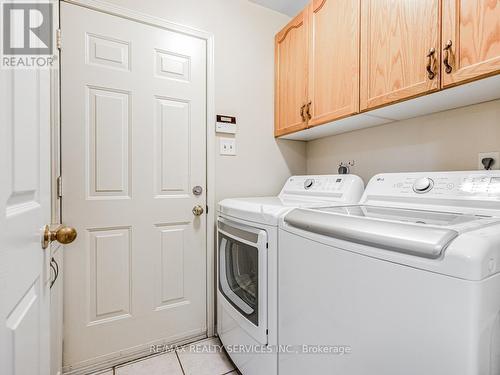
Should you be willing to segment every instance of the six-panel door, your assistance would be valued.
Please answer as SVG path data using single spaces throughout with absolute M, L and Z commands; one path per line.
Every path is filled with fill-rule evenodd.
M 62 214 L 64 222 L 77 228 L 79 234 L 74 244 L 65 249 L 64 320 L 64 361 L 66 370 L 85 367 L 108 359 L 108 364 L 123 361 L 124 356 L 139 353 L 148 354 L 151 343 L 169 343 L 206 336 L 206 215 L 195 216 L 191 210 L 197 205 L 206 206 L 206 194 L 195 195 L 192 188 L 198 185 L 206 192 L 206 65 L 207 53 L 205 40 L 66 3 L 61 3 L 62 26 L 65 43 L 62 52 L 62 171 L 64 190 L 62 201 Z
M 42 228 L 51 221 L 50 164 L 50 147 L 51 115 L 50 111 L 51 75 L 58 72 L 40 68 L 24 69 L 19 67 L 14 69 L 0 69 L 0 275 L 0 375 L 50 375 L 50 282 L 53 276 L 50 272 L 50 249 L 43 250 L 41 244 Z M 18 39 L 22 27 L 12 29 Z
M 427 93 L 439 89 L 439 72 L 437 67 L 440 44 L 439 40 L 440 24 L 439 0 L 363 0 L 361 12 L 361 75 L 360 102 L 361 110 L 373 108 L 389 103 L 399 101 Z M 428 68 L 429 63 L 434 76 L 430 78 Z
M 306 116 L 308 71 L 308 31 L 307 8 L 296 17 L 280 32 L 275 36 L 275 135 L 279 136 L 306 128 Z
M 317 125 L 354 114 L 359 111 L 359 64 L 360 0 L 314 0 L 310 5 L 309 13 L 310 27 L 310 47 L 309 97 L 311 104 L 310 110 L 311 116 L 308 125 L 312 126 Z
M 442 77 L 444 87 L 484 77 L 500 72 L 500 0 L 469 0 L 465 1 L 449 0 L 443 0 L 443 9 L 442 42 L 443 54 Z

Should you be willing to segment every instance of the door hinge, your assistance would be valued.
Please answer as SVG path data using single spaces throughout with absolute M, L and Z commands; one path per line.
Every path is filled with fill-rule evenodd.
M 56 32 L 56 45 L 57 49 L 61 50 L 62 46 L 62 33 L 61 29 L 57 29 Z
M 266 249 L 270 248 L 269 247 L 269 243 L 266 243 Z
M 62 177 L 60 176 L 58 177 L 56 182 L 57 186 L 57 196 L 58 198 L 62 198 L 63 194 L 63 190 Z

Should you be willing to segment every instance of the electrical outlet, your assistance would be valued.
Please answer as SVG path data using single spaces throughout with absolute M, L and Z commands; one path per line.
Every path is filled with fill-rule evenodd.
M 220 138 L 220 155 L 227 155 L 232 156 L 236 155 L 236 143 L 234 138 Z
M 492 170 L 496 170 L 500 169 L 500 152 L 485 152 L 483 153 L 479 153 L 478 156 L 478 170 L 484 170 L 484 165 L 483 167 L 482 160 L 485 158 L 490 158 L 494 159 L 494 162 L 491 167 Z

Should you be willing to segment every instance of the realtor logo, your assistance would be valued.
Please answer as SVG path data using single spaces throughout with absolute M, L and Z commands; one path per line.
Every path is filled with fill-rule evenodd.
M 3 55 L 50 55 L 53 51 L 52 18 L 52 4 L 46 3 L 3 3 Z
M 53 49 L 53 4 L 48 2 L 7 2 L 1 1 L 2 17 L 2 39 L 2 52 L 0 68 L 15 69 L 29 69 L 48 68 L 52 67 L 54 62 Z

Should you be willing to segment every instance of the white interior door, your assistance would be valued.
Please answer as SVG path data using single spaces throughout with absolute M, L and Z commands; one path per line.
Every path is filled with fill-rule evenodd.
M 41 245 L 41 228 L 50 221 L 50 70 L 0 70 L 0 315 L 2 322 L 0 329 L 0 375 L 44 375 L 49 373 L 49 326 L 50 274 L 48 265 L 50 250 L 43 251 Z
M 115 363 L 121 359 L 147 352 L 151 343 L 169 343 L 206 334 L 206 215 L 196 216 L 191 212 L 195 205 L 206 207 L 206 41 L 197 38 L 62 2 L 61 17 L 63 44 L 61 52 L 62 116 L 61 123 L 63 196 L 62 201 L 62 218 L 66 224 L 75 227 L 79 234 L 75 243 L 65 248 L 65 306 L 64 361 L 66 370 L 85 368 L 100 363 Z M 193 186 L 202 186 L 203 194 L 194 195 Z

